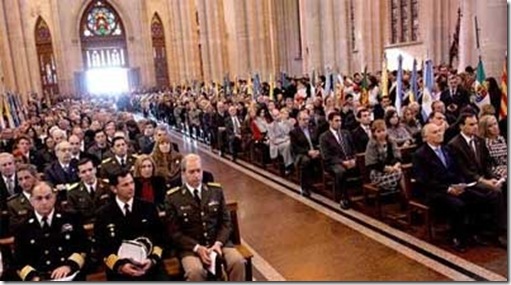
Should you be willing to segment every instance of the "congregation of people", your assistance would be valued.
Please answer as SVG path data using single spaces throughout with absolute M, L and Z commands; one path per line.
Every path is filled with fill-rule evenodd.
M 282 168 L 282 176 L 298 175 L 302 196 L 309 197 L 317 191 L 314 180 L 324 172 L 332 176 L 334 197 L 344 211 L 354 207 L 347 180 L 361 175 L 362 168 L 368 173 L 369 181 L 381 190 L 401 193 L 402 202 L 411 198 L 405 190 L 404 164 L 411 162 L 414 182 L 413 195 L 442 213 L 450 225 L 449 239 L 454 250 L 462 252 L 473 244 L 486 245 L 490 242 L 506 247 L 507 217 L 507 117 L 501 116 L 501 92 L 494 78 L 488 78 L 491 105 L 480 106 L 474 101 L 473 70 L 458 73 L 441 64 L 436 67 L 431 113 L 424 114 L 420 95 L 404 97 L 401 107 L 396 108 L 396 73 L 389 73 L 388 92 L 382 92 L 381 72 L 369 76 L 368 98 L 364 98 L 363 75 L 344 76 L 344 84 L 337 93 L 326 90 L 324 75 L 313 87 L 308 77 L 279 80 L 276 87 L 264 82 L 256 92 L 251 82 L 240 80 L 224 85 L 192 84 L 126 94 L 117 100 L 97 98 L 93 100 L 64 100 L 43 106 L 31 102 L 27 107 L 27 119 L 18 127 L 0 130 L 0 225 L 2 238 L 14 237 L 14 251 L 2 246 L 3 280 L 45 280 L 62 278 L 78 272 L 74 280 L 84 280 L 88 273 L 103 267 L 108 280 L 168 280 L 162 260 L 169 255 L 177 255 L 183 268 L 185 280 L 198 281 L 215 279 L 205 268 L 212 263 L 211 253 L 216 252 L 224 261 L 226 274 L 231 281 L 245 281 L 245 261 L 230 240 L 232 226 L 221 185 L 214 182 L 213 174 L 203 170 L 199 155 L 181 153 L 170 132 L 182 132 L 211 146 L 220 156 L 229 157 L 234 161 L 247 157 L 267 163 L 277 161 Z M 149 244 L 147 255 L 141 263 L 120 257 L 118 249 L 126 239 Z M 402 148 L 414 149 L 410 158 L 404 158 Z M 410 75 L 405 73 L 404 89 L 410 88 Z M 91 234 L 85 234 L 87 224 L 92 226 Z M 363 166 L 356 158 L 364 154 Z

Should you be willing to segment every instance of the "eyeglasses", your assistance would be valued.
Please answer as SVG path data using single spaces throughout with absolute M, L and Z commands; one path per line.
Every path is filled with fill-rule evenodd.
M 49 195 L 41 196 L 33 196 L 33 199 L 37 201 L 42 201 L 43 199 L 46 200 L 51 200 L 52 198 L 52 194 L 47 194 Z

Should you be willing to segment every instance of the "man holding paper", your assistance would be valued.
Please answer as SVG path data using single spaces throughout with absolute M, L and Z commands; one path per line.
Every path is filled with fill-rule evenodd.
M 186 281 L 205 281 L 208 276 L 208 271 L 215 276 L 219 274 L 213 271 L 216 253 L 225 260 L 227 273 L 230 281 L 245 281 L 245 260 L 235 248 L 229 239 L 231 234 L 232 228 L 230 216 L 226 206 L 221 186 L 215 183 L 202 184 L 202 170 L 200 157 L 195 154 L 187 154 L 181 162 L 181 169 L 184 185 L 167 191 L 166 207 L 169 218 L 168 225 L 168 232 L 176 246 L 185 272 Z
M 99 210 L 94 227 L 95 236 L 99 250 L 99 256 L 103 258 L 106 266 L 107 279 L 119 281 L 163 281 L 168 279 L 161 262 L 164 227 L 161 222 L 155 204 L 134 198 L 135 189 L 134 180 L 129 170 L 121 170 L 110 177 L 109 181 L 115 195 L 113 199 Z
M 484 193 L 479 190 L 474 182 L 464 180 L 459 167 L 456 163 L 455 159 L 451 152 L 442 143 L 444 133 L 440 126 L 430 123 L 422 129 L 422 136 L 425 143 L 414 153 L 413 158 L 414 175 L 416 179 L 418 189 L 424 191 L 426 196 L 427 201 L 434 209 L 444 211 L 448 218 L 450 224 L 452 237 L 452 247 L 457 251 L 462 252 L 466 250 L 466 244 L 470 236 L 476 243 L 482 244 L 483 242 L 479 236 L 481 228 L 479 224 L 474 223 L 474 218 L 470 224 L 467 218 L 481 216 L 486 209 L 492 209 L 498 206 L 499 200 L 499 196 L 497 192 Z M 495 222 L 496 217 L 492 215 L 492 220 Z

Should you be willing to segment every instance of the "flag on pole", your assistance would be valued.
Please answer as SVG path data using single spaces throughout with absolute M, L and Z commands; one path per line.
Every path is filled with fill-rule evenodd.
M 367 67 L 366 65 L 364 69 L 363 78 L 361 84 L 361 93 L 359 101 L 360 101 L 360 105 L 366 107 L 369 105 L 369 95 L 368 91 L 369 85 L 367 73 Z
M 411 93 L 409 99 L 410 102 L 414 102 L 414 101 L 418 100 L 418 84 L 417 80 L 418 76 L 417 71 L 417 63 L 416 59 L 414 59 L 413 64 L 411 79 Z
M 483 106 L 491 103 L 487 90 L 486 81 L 486 77 L 483 64 L 482 59 L 483 58 L 479 57 L 479 62 L 477 68 L 476 75 L 475 88 L 474 88 L 476 92 L 476 99 L 475 101 L 477 106 L 480 108 Z
M 4 106 L 4 102 L 2 98 L 3 96 L 3 94 L 0 94 L 0 126 L 2 130 L 7 128 L 7 126 L 4 118 L 5 112 Z
M 7 118 L 8 127 L 10 128 L 14 128 L 16 127 L 12 115 L 10 106 L 9 101 L 7 97 L 7 94 L 3 94 L 2 97 L 5 113 L 5 114 Z
M 431 59 L 427 59 L 424 63 L 423 76 L 423 81 L 422 104 L 421 106 L 423 119 L 425 122 L 432 111 L 431 103 L 432 105 L 433 99 L 432 94 L 434 86 L 434 78 L 433 63 Z
M 275 83 L 275 79 L 273 75 L 274 74 L 270 74 L 269 82 L 270 86 L 269 94 L 270 100 L 274 101 L 275 100 L 274 96 L 275 97 L 274 93 Z
M 507 88 L 508 90 L 507 83 L 507 54 L 506 52 L 505 60 L 503 66 L 503 73 L 501 79 L 501 101 L 499 115 L 500 115 L 500 119 L 506 118 L 507 116 L 507 108 L 508 110 L 507 101 Z
M 323 96 L 324 98 L 322 99 L 326 99 L 326 97 L 330 95 L 330 92 L 332 88 L 331 76 L 329 75 L 331 75 L 329 70 L 327 70 L 327 74 L 325 74 L 325 86 L 324 90 L 325 94 Z
M 383 56 L 382 65 L 381 84 L 381 95 L 382 97 L 390 95 L 388 93 L 388 71 L 386 54 L 384 52 Z
M 402 64 L 403 58 L 401 54 L 398 57 L 398 67 L 396 85 L 396 93 L 395 104 L 396 110 L 399 116 L 401 116 L 401 111 L 402 103 L 403 97 L 402 99 L 403 93 L 403 73 Z
M 311 82 L 310 81 L 311 89 L 310 87 L 311 92 L 311 98 L 314 100 L 316 97 L 316 93 L 315 86 L 317 81 L 316 77 L 316 73 L 314 69 L 313 68 Z
M 345 97 L 344 90 L 345 86 L 344 83 L 344 79 L 342 75 L 340 74 L 338 74 L 337 77 L 338 87 L 339 99 L 338 99 L 342 107 L 342 104 L 344 104 Z

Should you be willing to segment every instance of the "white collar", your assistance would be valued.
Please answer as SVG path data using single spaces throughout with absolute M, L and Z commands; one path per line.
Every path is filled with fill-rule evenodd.
M 436 147 L 428 143 L 427 144 L 432 150 L 436 152 L 437 149 L 441 149 L 441 145 L 440 145 Z
M 460 132 L 461 135 L 469 146 L 471 147 L 471 143 L 470 143 L 472 139 L 474 139 L 475 136 L 474 136 L 471 138 L 467 136 L 462 132 Z
M 82 183 L 85 185 L 87 192 L 91 193 L 90 192 L 90 187 L 92 186 L 96 192 L 97 188 L 97 185 L 98 179 L 96 178 L 92 185 L 88 184 L 84 182 Z
M 8 179 L 12 179 L 14 183 L 15 181 L 15 174 L 14 174 L 9 177 L 2 175 L 4 181 L 7 183 Z
M 49 215 L 47 215 L 47 224 L 51 226 L 53 218 L 55 212 L 55 208 L 54 210 L 53 208 Z M 43 222 L 42 223 L 43 216 L 41 215 L 36 211 L 35 210 L 35 215 L 41 227 Z
M 331 128 L 329 128 L 330 131 L 337 137 L 338 137 L 339 132 Z
M 121 164 L 121 160 L 124 159 L 124 162 L 127 163 L 127 155 L 123 156 L 124 157 L 120 157 L 116 155 L 115 156 L 116 158 L 119 163 L 120 164 Z
M 120 200 L 117 195 L 116 195 L 115 199 L 117 204 L 123 213 L 125 214 L 125 210 L 124 208 L 126 203 Z M 129 206 L 129 210 L 132 211 L 133 211 L 133 203 L 134 199 L 132 197 L 127 203 Z
M 194 195 L 194 190 L 197 189 L 199 194 L 199 197 L 201 197 L 202 188 L 202 184 L 201 182 L 197 188 L 194 188 L 187 183 L 185 183 L 185 185 L 188 190 L 191 194 L 193 197 Z
M 24 191 L 22 191 L 22 195 L 24 195 L 27 200 L 30 200 L 31 194 L 32 193 L 28 193 Z

